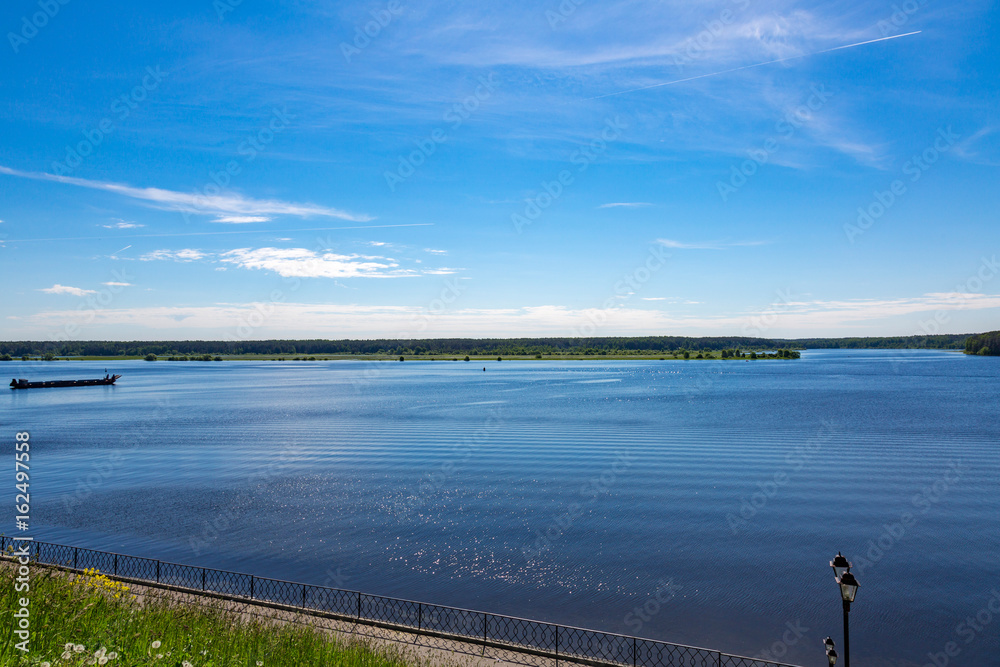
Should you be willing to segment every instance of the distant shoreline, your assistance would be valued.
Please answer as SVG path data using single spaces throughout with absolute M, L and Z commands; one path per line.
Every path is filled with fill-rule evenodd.
M 771 354 L 752 357 L 748 354 L 742 357 L 720 357 L 718 353 L 703 353 L 699 355 L 693 354 L 686 358 L 681 356 L 650 354 L 620 355 L 584 355 L 574 354 L 541 356 L 525 355 L 501 356 L 501 361 L 690 361 L 785 361 L 798 359 L 798 357 L 778 357 Z M 399 357 L 391 355 L 314 355 L 278 356 L 242 354 L 238 355 L 218 355 L 206 360 L 199 355 L 182 358 L 157 357 L 156 362 L 173 363 L 199 363 L 219 361 L 264 361 L 287 362 L 344 361 L 362 361 L 399 363 Z M 125 361 L 155 361 L 132 355 L 128 356 L 79 356 L 57 357 L 47 360 L 40 357 L 30 357 L 26 360 L 19 358 L 10 360 L 11 362 L 24 361 L 100 361 L 104 362 Z M 402 355 L 406 362 L 422 361 L 465 362 L 465 357 L 445 354 L 429 355 Z M 470 356 L 468 362 L 498 363 L 497 356 L 489 355 Z M 951 348 L 891 348 L 883 350 L 896 349 L 915 349 L 962 354 L 963 350 Z M 853 348 L 820 348 L 825 349 L 848 349 L 859 351 Z

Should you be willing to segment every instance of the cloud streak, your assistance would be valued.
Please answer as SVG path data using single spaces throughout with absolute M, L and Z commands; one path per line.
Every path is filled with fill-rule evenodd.
M 587 101 L 601 99 L 628 94 L 700 79 L 708 78 L 725 74 L 789 61 L 860 46 L 909 36 L 918 34 L 923 31 L 914 31 L 908 33 L 869 40 L 825 49 L 804 54 L 800 54 L 713 72 L 639 87 L 586 98 Z
M 696 249 L 719 250 L 734 247 L 748 247 L 765 245 L 770 242 L 765 241 L 743 241 L 731 242 L 721 241 L 699 242 L 685 242 L 669 239 L 657 239 L 657 243 L 671 249 Z
M 399 268 L 399 264 L 388 258 L 353 254 L 343 255 L 330 252 L 320 253 L 302 248 L 283 249 L 270 247 L 256 249 L 246 248 L 232 250 L 220 255 L 220 262 L 233 264 L 245 269 L 271 271 L 283 277 L 308 278 L 387 278 L 414 277 L 420 275 L 417 271 Z
M 207 214 L 225 216 L 254 216 L 285 215 L 301 217 L 328 217 L 357 222 L 365 222 L 375 219 L 371 216 L 350 213 L 342 210 L 313 204 L 289 202 L 271 199 L 265 200 L 249 198 L 235 193 L 212 195 L 203 195 L 196 193 L 186 193 L 152 187 L 139 188 L 123 184 L 36 172 L 27 172 L 0 165 L 0 174 L 21 178 L 58 183 L 113 193 L 150 204 L 155 208 L 178 211 L 193 214 Z
M 57 283 L 50 287 L 37 290 L 49 294 L 67 294 L 81 297 L 90 294 L 95 294 L 96 290 L 89 290 L 81 288 L 69 286 L 65 286 Z

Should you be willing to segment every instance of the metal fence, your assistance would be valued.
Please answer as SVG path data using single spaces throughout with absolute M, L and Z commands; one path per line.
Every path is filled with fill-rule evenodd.
M 0 535 L 0 548 L 6 556 L 10 548 L 19 549 L 28 544 L 31 561 L 78 571 L 93 567 L 108 576 L 208 593 L 238 600 L 290 607 L 348 621 L 448 639 L 559 660 L 599 665 L 645 667 L 792 667 L 795 666 L 722 653 L 718 651 L 483 612 L 260 577 L 253 575 L 179 564 L 146 558 L 36 541 L 19 541 Z

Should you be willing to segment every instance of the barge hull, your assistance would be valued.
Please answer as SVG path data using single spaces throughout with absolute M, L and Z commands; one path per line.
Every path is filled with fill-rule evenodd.
M 122 375 L 114 375 L 109 377 L 99 379 L 79 380 L 58 380 L 50 381 L 30 382 L 24 379 L 12 380 L 9 386 L 13 389 L 42 388 L 71 387 L 87 386 L 110 385 L 114 385 L 116 380 Z

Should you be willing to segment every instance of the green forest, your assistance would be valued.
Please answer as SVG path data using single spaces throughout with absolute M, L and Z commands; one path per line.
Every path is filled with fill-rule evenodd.
M 985 356 L 1000 356 L 1000 331 L 994 331 L 977 335 L 971 336 L 966 340 L 965 351 L 968 354 L 973 354 Z
M 0 359 L 7 360 L 28 357 L 54 358 L 59 357 L 197 357 L 213 359 L 219 355 L 259 355 L 263 357 L 299 355 L 378 356 L 418 356 L 427 355 L 534 357 L 569 356 L 637 356 L 682 355 L 687 351 L 693 358 L 699 353 L 733 351 L 744 353 L 781 350 L 824 349 L 968 349 L 973 339 L 994 336 L 984 343 L 988 349 L 997 350 L 997 333 L 978 336 L 948 335 L 872 338 L 769 339 L 742 337 L 688 337 L 666 336 L 631 337 L 475 339 L 469 338 L 400 340 L 386 339 L 354 340 L 271 340 L 221 341 L 28 341 L 0 342 Z

